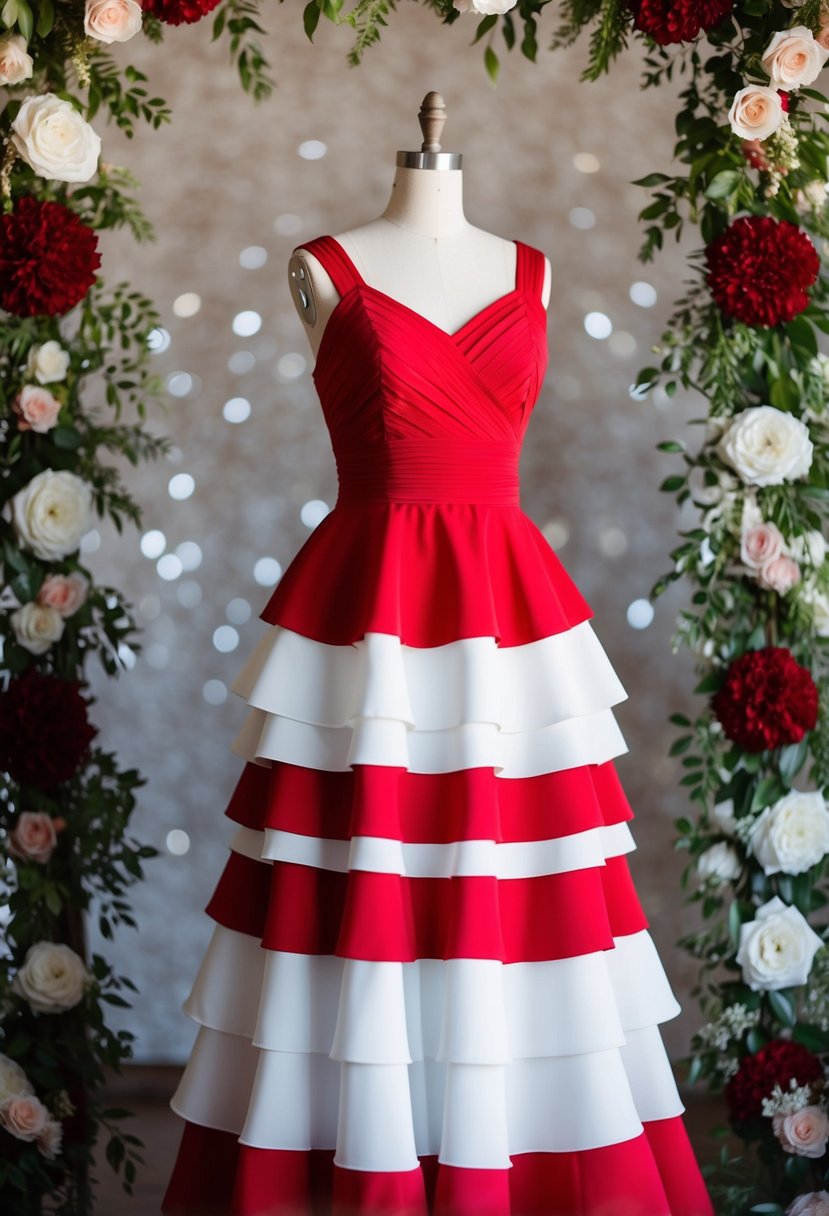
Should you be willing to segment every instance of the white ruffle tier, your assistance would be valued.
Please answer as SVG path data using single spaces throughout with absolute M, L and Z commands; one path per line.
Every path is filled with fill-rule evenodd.
M 389 634 L 370 634 L 353 646 L 330 646 L 273 625 L 268 629 L 231 687 L 252 707 L 231 748 L 245 760 L 266 763 L 281 761 L 327 771 L 343 771 L 356 764 L 402 767 L 420 774 L 492 766 L 504 777 L 521 777 L 607 761 L 628 750 L 610 707 L 626 699 L 626 694 L 588 621 L 559 634 L 521 646 L 499 648 L 493 638 L 471 638 L 432 648 L 411 648 Z

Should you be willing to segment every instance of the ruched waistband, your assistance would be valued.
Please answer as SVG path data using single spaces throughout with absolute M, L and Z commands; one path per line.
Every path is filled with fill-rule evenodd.
M 497 504 L 517 504 L 519 500 L 518 446 L 500 441 L 425 439 L 392 441 L 384 445 L 370 445 L 358 450 L 339 451 L 336 456 L 339 481 L 338 503 L 344 505 L 383 502 Z

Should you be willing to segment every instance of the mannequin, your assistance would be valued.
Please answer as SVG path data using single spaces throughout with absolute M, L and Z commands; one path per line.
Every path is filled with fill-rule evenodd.
M 445 120 L 445 105 L 439 93 L 430 92 L 424 100 L 419 117 L 424 136 L 421 152 L 398 152 L 396 171 L 389 203 L 379 218 L 336 237 L 368 285 L 395 299 L 446 332 L 453 333 L 494 300 L 511 292 L 515 281 L 516 252 L 514 243 L 470 225 L 463 212 L 461 154 L 441 152 L 439 139 Z M 324 328 L 340 297 L 325 270 L 312 253 L 299 247 L 289 262 L 289 278 L 292 295 L 314 355 L 318 351 Z M 547 259 L 542 297 L 545 309 L 550 297 L 551 269 Z

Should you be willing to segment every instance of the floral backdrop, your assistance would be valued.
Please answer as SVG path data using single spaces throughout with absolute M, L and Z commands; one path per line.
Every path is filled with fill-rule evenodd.
M 650 262 L 672 235 L 684 243 L 690 277 L 631 396 L 703 400 L 702 438 L 665 438 L 658 449 L 679 463 L 661 487 L 694 514 L 652 592 L 654 600 L 680 580 L 691 600 L 680 609 L 675 641 L 694 656 L 699 702 L 671 717 L 678 733 L 672 747 L 693 812 L 678 819 L 679 846 L 691 855 L 684 879 L 703 922 L 683 943 L 699 966 L 698 994 L 705 1019 L 694 1038 L 691 1074 L 723 1089 L 733 1132 L 714 1188 L 722 1212 L 820 1213 L 829 1210 L 824 1184 L 829 1126 L 822 1086 L 829 1034 L 823 871 L 829 846 L 826 638 L 829 633 L 829 578 L 825 544 L 827 364 L 817 338 L 829 328 L 820 259 L 826 239 L 827 101 L 819 87 L 829 41 L 821 0 L 792 7 L 763 0 L 564 0 L 553 18 L 542 0 L 433 0 L 421 7 L 449 28 L 463 22 L 494 81 L 511 49 L 534 61 L 545 44 L 583 57 L 587 79 L 601 78 L 632 39 L 644 46 L 644 88 L 678 92 L 674 173 L 652 170 L 642 176 L 643 261 Z M 101 936 L 134 920 L 124 894 L 155 850 L 133 839 L 128 824 L 142 778 L 96 742 L 86 669 L 94 656 L 109 674 L 133 665 L 138 649 L 132 608 L 121 592 L 95 577 L 82 549 L 97 516 L 120 528 L 141 518 L 122 468 L 173 451 L 145 419 L 161 388 L 151 362 L 166 332 L 151 302 L 128 282 L 106 287 L 97 233 L 124 227 L 140 242 L 151 236 L 130 172 L 105 160 L 95 118 L 107 114 L 126 137 L 170 118 L 144 72 L 113 58 L 111 46 L 143 34 L 157 44 L 166 25 L 196 24 L 210 12 L 213 38 L 225 38 L 244 89 L 263 101 L 273 88 L 253 2 L 198 0 L 67 0 L 7 0 L 0 14 L 0 78 L 11 90 L 3 115 L 0 331 L 7 384 L 2 512 L 4 687 L 0 694 L 6 946 L 1 977 L 0 1196 L 30 1210 L 89 1211 L 91 1149 L 103 1129 L 111 1162 L 130 1187 L 139 1145 L 100 1104 L 101 1069 L 130 1055 L 130 1032 L 112 1029 L 104 1008 L 125 1004 L 133 984 L 87 943 L 83 911 L 93 903 Z M 352 62 L 382 54 L 397 5 L 381 0 L 313 0 L 302 11 L 304 33 L 317 40 L 328 25 L 349 27 Z M 595 308 L 584 317 L 588 336 L 610 339 L 612 322 Z M 310 527 L 327 505 L 312 498 L 304 507 Z M 552 520 L 550 542 L 563 544 L 561 520 Z M 236 333 L 255 333 L 242 311 Z M 308 160 L 326 146 L 309 139 Z

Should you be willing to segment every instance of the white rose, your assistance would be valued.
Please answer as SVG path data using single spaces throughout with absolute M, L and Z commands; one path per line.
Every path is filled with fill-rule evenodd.
M 61 1151 L 63 1131 L 61 1124 L 55 1120 L 50 1119 L 37 1139 L 37 1146 L 42 1155 L 49 1160 L 54 1160 Z
M 11 614 L 10 620 L 18 644 L 34 655 L 44 654 L 56 642 L 61 639 L 65 626 L 64 618 L 52 607 L 34 602 L 28 602 Z
M 453 0 L 453 6 L 457 11 L 462 13 L 471 12 L 483 15 L 501 15 L 514 8 L 518 0 Z
M 821 1191 L 799 1196 L 786 1208 L 786 1216 L 829 1216 L 829 1192 Z
M 6 86 L 18 84 L 30 78 L 33 72 L 33 59 L 27 52 L 27 44 L 25 39 L 22 35 L 15 33 L 4 33 L 0 39 L 0 85 Z
M 13 979 L 12 990 L 27 1001 L 33 1011 L 46 1013 L 57 1013 L 74 1007 L 82 1000 L 90 977 L 82 959 L 68 946 L 47 941 L 40 941 L 28 949 L 24 962 Z
M 32 347 L 29 352 L 27 363 L 27 373 L 42 385 L 65 380 L 70 362 L 70 354 L 55 340 L 50 340 L 40 345 Z
M 748 845 L 749 851 L 753 854 L 767 875 L 783 872 L 792 875 L 803 873 L 819 862 L 829 851 L 829 812 L 821 794 L 817 792 L 803 792 L 792 790 L 762 813 L 756 821 Z
M 733 799 L 727 799 L 716 804 L 713 809 L 713 813 L 712 817 L 715 824 L 723 834 L 730 836 L 734 835 L 737 824 L 737 820 L 734 814 L 734 804 Z
M 134 0 L 86 0 L 84 28 L 86 35 L 107 44 L 127 41 L 140 31 L 142 26 L 142 7 Z
M 760 61 L 776 87 L 788 91 L 814 82 L 826 61 L 826 51 L 815 39 L 811 30 L 805 26 L 795 26 L 774 34 Z
M 699 857 L 697 863 L 697 872 L 700 879 L 703 883 L 709 881 L 715 885 L 736 880 L 742 871 L 742 867 L 736 850 L 729 844 L 725 842 L 718 842 L 703 852 Z
M 9 1098 L 21 1095 L 26 1095 L 34 1093 L 34 1089 L 21 1066 L 5 1054 L 0 1053 L 0 1104 Z
M 89 528 L 92 505 L 92 491 L 88 484 L 71 472 L 46 469 L 37 475 L 11 499 L 12 521 L 19 540 L 37 556 L 48 561 L 61 559 L 78 548 L 81 538 Z
M 53 93 L 30 96 L 23 103 L 12 125 L 12 141 L 19 154 L 39 176 L 47 180 L 70 182 L 87 182 L 96 171 L 101 145 L 101 139 L 70 102 L 61 99 Z
M 780 989 L 805 984 L 810 972 L 814 956 L 823 945 L 821 938 L 813 931 L 804 917 L 795 907 L 786 905 L 776 896 L 756 910 L 754 921 L 741 924 L 740 941 L 736 961 L 742 968 L 744 982 L 754 991 Z
M 717 446 L 718 454 L 746 483 L 761 486 L 778 485 L 807 475 L 812 464 L 813 448 L 806 425 L 792 415 L 767 405 L 746 408 L 734 418 Z
M 819 637 L 829 637 L 829 597 L 825 592 L 819 591 L 813 582 L 803 586 L 803 600 L 811 608 L 814 630 Z
M 777 131 L 783 121 L 784 115 L 781 99 L 776 90 L 767 86 L 750 85 L 740 90 L 736 93 L 728 113 L 729 120 L 733 133 L 743 139 L 753 139 L 764 140 Z

